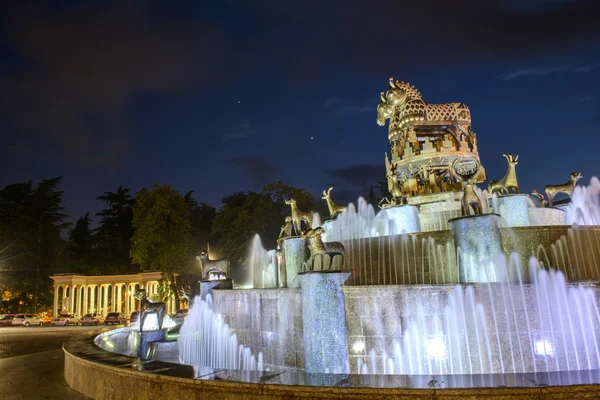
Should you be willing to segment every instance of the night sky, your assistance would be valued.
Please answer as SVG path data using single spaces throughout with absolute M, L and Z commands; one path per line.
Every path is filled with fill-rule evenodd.
M 95 196 L 123 185 L 136 191 L 155 182 L 171 185 L 184 193 L 194 189 L 196 199 L 218 206 L 221 198 L 235 191 L 260 190 L 264 184 L 278 180 L 319 193 L 334 185 L 333 199 L 339 203 L 349 201 L 385 175 L 384 153 L 389 151 L 386 129 L 375 124 L 379 93 L 387 89 L 389 76 L 415 85 L 428 103 L 465 102 L 470 108 L 483 164 L 490 179 L 501 179 L 507 167 L 503 152 L 520 154 L 517 171 L 522 192 L 567 180 L 571 171 L 583 172 L 585 184 L 592 175 L 600 175 L 600 1 L 521 0 L 318 1 L 151 1 L 3 2 L 0 6 L 0 186 L 62 175 L 67 211 L 74 218 L 102 208 Z

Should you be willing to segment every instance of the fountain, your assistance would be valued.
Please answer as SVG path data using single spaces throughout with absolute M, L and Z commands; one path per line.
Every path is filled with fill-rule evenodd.
M 300 210 L 293 199 L 287 199 L 291 213 L 282 227 L 277 249 L 265 249 L 258 235 L 252 240 L 247 267 L 252 271 L 251 288 L 234 289 L 229 279 L 228 263 L 203 256 L 203 273 L 208 266 L 216 276 L 198 276 L 194 300 L 186 319 L 172 321 L 163 341 L 149 343 L 144 358 L 193 366 L 195 377 L 214 374 L 221 369 L 230 370 L 225 379 L 252 382 L 277 384 L 431 388 L 560 385 L 600 382 L 600 309 L 598 305 L 600 274 L 600 181 L 593 177 L 588 187 L 574 187 L 581 174 L 572 173 L 570 183 L 545 187 L 551 202 L 555 193 L 570 194 L 570 204 L 553 207 L 535 190 L 536 202 L 518 190 L 516 167 L 519 155 L 505 154 L 509 166 L 504 179 L 490 182 L 487 191 L 476 186 L 487 178 L 478 151 L 476 134 L 471 130 L 471 113 L 464 103 L 427 104 L 413 86 L 392 80 L 377 109 L 377 123 L 383 126 L 389 119 L 388 134 L 393 151 L 385 160 L 390 197 L 381 201 L 379 211 L 360 197 L 356 203 L 340 207 L 331 198 L 332 187 L 322 193 L 330 212 L 329 220 Z M 96 344 L 110 351 L 133 356 L 136 345 L 135 327 L 106 332 L 96 338 Z

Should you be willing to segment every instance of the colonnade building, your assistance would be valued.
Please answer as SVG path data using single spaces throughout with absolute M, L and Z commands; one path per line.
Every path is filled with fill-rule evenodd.
M 133 311 L 139 310 L 139 300 L 133 297 L 137 289 L 146 289 L 150 301 L 160 301 L 159 288 L 159 282 L 161 278 L 161 273 L 157 271 L 122 275 L 109 275 L 89 276 L 74 274 L 60 274 L 49 277 L 54 280 L 54 296 L 53 315 L 57 316 L 61 313 L 74 313 L 81 317 L 87 313 L 93 313 L 105 316 L 110 312 L 120 312 L 129 317 Z M 167 308 L 167 313 L 171 314 L 177 312 L 177 304 L 172 296 L 165 301 Z

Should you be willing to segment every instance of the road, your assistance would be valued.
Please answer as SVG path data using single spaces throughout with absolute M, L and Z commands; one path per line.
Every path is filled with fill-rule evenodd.
M 62 348 L 62 344 L 73 336 L 90 332 L 98 331 L 102 329 L 101 327 L 80 326 L 70 326 L 66 327 L 0 327 L 0 359 L 58 349 Z

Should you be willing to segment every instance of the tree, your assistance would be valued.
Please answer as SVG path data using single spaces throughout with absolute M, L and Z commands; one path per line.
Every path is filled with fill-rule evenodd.
M 124 188 L 121 184 L 116 192 L 104 192 L 104 194 L 97 197 L 97 199 L 106 202 L 109 207 L 98 212 L 96 216 L 100 217 L 100 224 L 96 231 L 98 255 L 112 268 L 117 268 L 118 272 L 131 272 L 132 268 L 129 258 L 131 244 L 131 240 L 133 233 L 132 221 L 133 217 L 133 207 L 136 201 L 131 197 L 130 189 Z
M 174 274 L 184 273 L 186 267 L 190 265 L 191 227 L 190 219 L 192 208 L 189 201 L 184 198 L 180 193 L 169 186 L 163 186 L 156 184 L 150 190 L 144 189 L 137 193 L 136 202 L 133 208 L 133 225 L 134 231 L 130 253 L 132 261 L 145 269 L 161 271 L 164 285 L 167 281 L 170 285 L 171 294 L 176 295 Z
M 191 209 L 190 221 L 191 225 L 191 235 L 192 237 L 191 254 L 194 255 L 207 248 L 207 244 L 213 239 L 212 232 L 212 227 L 214 219 L 217 213 L 216 208 L 204 202 L 198 202 L 192 197 L 193 191 L 191 191 L 184 196 L 186 200 L 190 205 Z
M 262 193 L 248 192 L 237 192 L 223 199 L 221 209 L 214 218 L 212 234 L 217 238 L 219 251 L 233 263 L 240 264 L 248 255 L 248 245 L 254 235 L 258 233 L 261 237 L 264 245 L 269 248 L 274 248 L 281 226 L 284 222 L 285 216 L 290 215 L 290 206 L 285 204 L 285 200 L 291 198 L 295 199 L 299 208 L 303 210 L 315 210 L 318 205 L 316 199 L 308 191 L 290 186 L 280 181 L 264 186 Z
M 5 263 L 7 268 L 15 272 L 29 270 L 35 272 L 27 274 L 27 278 L 33 281 L 29 289 L 32 311 L 36 312 L 38 307 L 47 301 L 50 285 L 49 276 L 54 268 L 57 256 L 63 246 L 63 242 L 60 236 L 63 230 L 68 227 L 62 203 L 63 199 L 63 192 L 57 189 L 62 177 L 42 180 L 35 188 L 32 182 L 10 185 L 0 191 L 0 228 L 5 236 L 5 240 L 9 240 L 13 245 L 10 253 L 11 261 Z
M 91 221 L 90 213 L 88 211 L 84 216 L 79 218 L 73 228 L 69 232 L 70 247 L 68 251 L 70 256 L 74 259 L 87 259 L 92 255 L 93 247 L 93 233 L 90 227 Z

